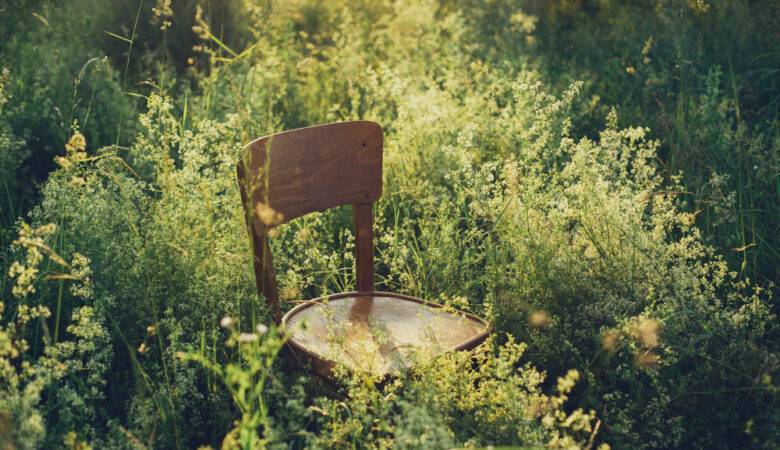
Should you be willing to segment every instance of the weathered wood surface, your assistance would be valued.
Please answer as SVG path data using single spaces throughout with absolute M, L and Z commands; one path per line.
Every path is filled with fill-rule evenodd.
M 489 325 L 476 316 L 462 312 L 444 309 L 439 305 L 427 303 L 415 298 L 391 293 L 376 292 L 371 294 L 355 293 L 340 294 L 308 302 L 297 307 L 286 314 L 283 320 L 284 325 L 291 333 L 290 343 L 296 355 L 304 362 L 309 363 L 316 373 L 327 377 L 335 361 L 344 364 L 349 368 L 381 375 L 393 371 L 406 369 L 413 365 L 415 352 L 424 352 L 419 356 L 430 357 L 448 351 L 469 349 L 484 341 L 489 331 Z
M 383 136 L 381 127 L 374 122 L 356 121 L 316 126 L 278 133 L 255 140 L 245 147 L 242 162 L 247 174 L 253 174 L 242 182 L 254 203 L 264 205 L 258 225 L 276 225 L 309 213 L 343 205 L 372 203 L 380 197 L 382 190 L 382 158 Z M 264 207 L 271 207 L 273 214 Z

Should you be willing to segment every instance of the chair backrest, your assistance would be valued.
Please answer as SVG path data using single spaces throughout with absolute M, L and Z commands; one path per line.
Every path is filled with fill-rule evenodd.
M 268 240 L 268 231 L 275 226 L 306 214 L 348 204 L 353 205 L 356 236 L 356 261 L 358 292 L 373 292 L 373 202 L 380 197 L 382 189 L 382 159 L 383 137 L 382 129 L 377 123 L 366 121 L 354 121 L 315 126 L 278 133 L 255 140 L 243 149 L 242 158 L 237 165 L 238 180 L 249 233 L 253 243 L 255 273 L 258 290 L 269 302 L 276 321 L 281 320 L 275 276 Z

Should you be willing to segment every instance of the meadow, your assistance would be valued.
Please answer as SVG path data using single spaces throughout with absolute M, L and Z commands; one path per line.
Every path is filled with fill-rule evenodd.
M 0 0 L 0 449 L 123 448 L 510 448 L 623 449 L 670 448 L 777 448 L 780 444 L 778 284 L 780 274 L 780 3 L 772 0 L 570 0 L 550 2 L 539 0 Z M 235 173 L 242 146 L 258 137 L 307 125 L 370 119 L 384 127 L 384 191 L 374 211 L 376 287 L 476 312 L 494 327 L 490 339 L 475 350 L 419 359 L 414 369 L 387 379 L 340 369 L 336 384 L 321 381 L 282 356 L 286 334 L 273 325 L 271 310 L 255 289 L 252 254 Z M 355 289 L 355 241 L 349 207 L 304 216 L 276 228 L 271 242 L 284 312 L 306 299 Z

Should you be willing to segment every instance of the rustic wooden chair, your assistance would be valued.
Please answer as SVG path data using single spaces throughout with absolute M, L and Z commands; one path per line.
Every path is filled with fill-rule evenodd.
M 298 360 L 307 365 L 317 374 L 328 377 L 336 362 L 345 363 L 350 370 L 365 370 L 379 375 L 408 367 L 412 352 L 422 348 L 437 352 L 470 349 L 484 341 L 490 329 L 487 322 L 471 314 L 450 309 L 406 295 L 374 291 L 373 240 L 373 203 L 381 196 L 383 134 L 381 126 L 373 122 L 355 121 L 316 126 L 278 133 L 255 140 L 244 148 L 237 170 L 240 189 L 254 251 L 254 267 L 258 292 L 268 301 L 275 321 L 290 332 L 288 345 Z M 276 226 L 309 213 L 348 204 L 352 205 L 354 214 L 357 291 L 337 294 L 302 302 L 281 317 L 278 291 L 267 234 Z

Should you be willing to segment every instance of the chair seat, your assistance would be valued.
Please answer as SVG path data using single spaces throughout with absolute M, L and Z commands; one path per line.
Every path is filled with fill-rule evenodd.
M 307 359 L 315 373 L 328 377 L 335 362 L 342 363 L 352 370 L 371 372 L 378 375 L 410 367 L 415 352 L 422 351 L 438 354 L 446 351 L 472 348 L 484 341 L 489 332 L 489 325 L 483 320 L 469 313 L 455 311 L 408 296 L 383 292 L 376 292 L 369 294 L 346 293 L 333 295 L 305 302 L 288 312 L 281 321 L 290 334 L 289 344 L 297 358 Z

